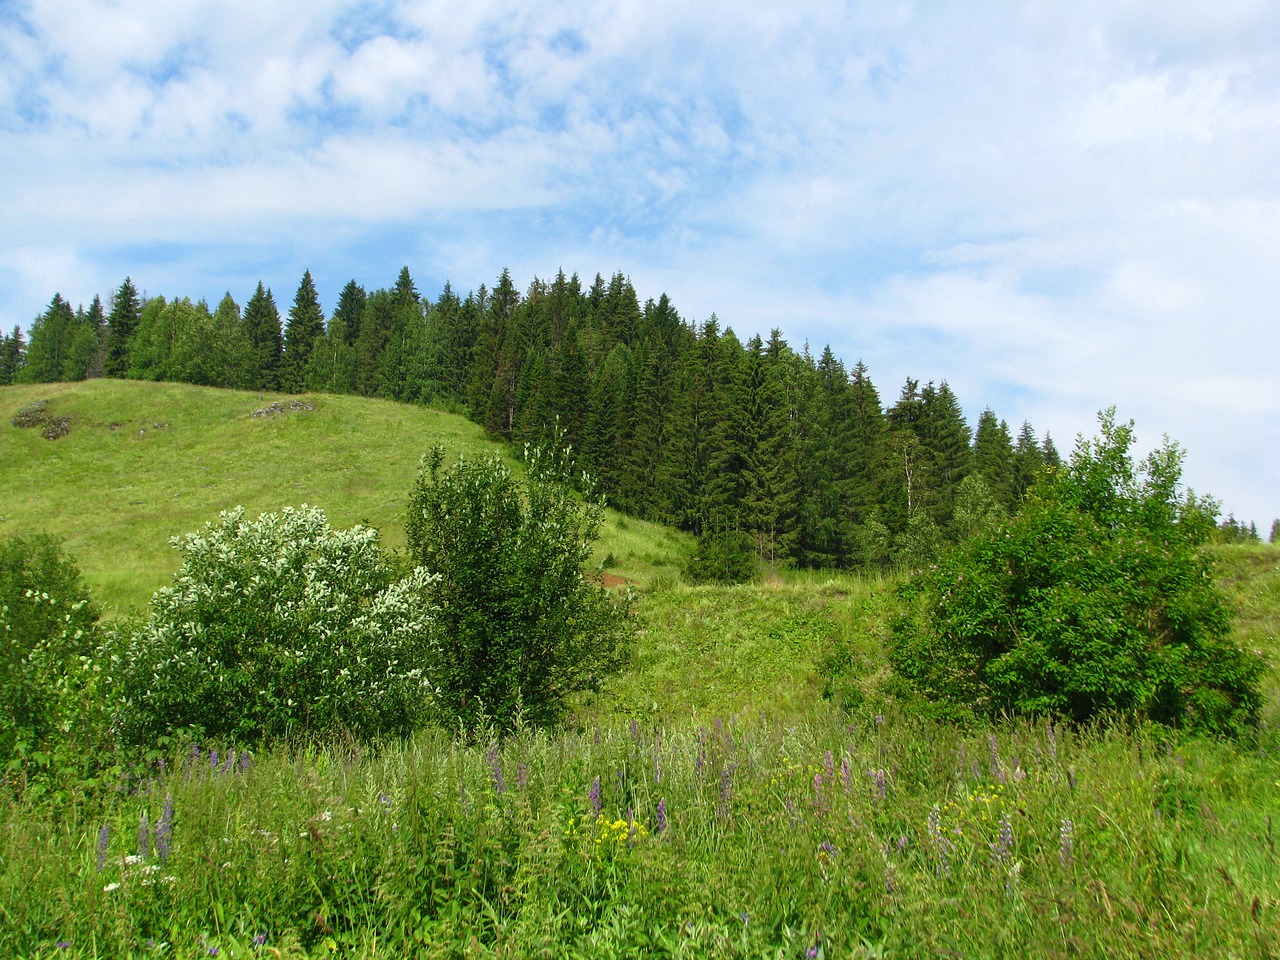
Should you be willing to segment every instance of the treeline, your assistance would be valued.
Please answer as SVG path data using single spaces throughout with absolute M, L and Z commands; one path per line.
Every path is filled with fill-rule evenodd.
M 533 281 L 523 295 L 505 270 L 495 285 L 460 296 L 447 284 L 434 302 L 422 297 L 405 267 L 392 287 L 369 292 L 351 280 L 327 322 L 308 271 L 283 319 L 270 289 L 260 283 L 242 310 L 229 292 L 212 311 L 204 301 L 142 297 L 127 278 L 104 307 L 100 299 L 75 311 L 59 294 L 31 325 L 26 342 L 17 328 L 2 342 L 0 382 L 38 382 L 112 376 L 248 389 L 355 394 L 464 410 L 491 433 L 520 445 L 556 437 L 569 444 L 612 504 L 633 515 L 679 526 L 702 537 L 710 567 L 748 551 L 767 563 L 851 567 L 918 561 L 1020 502 L 1044 465 L 1059 462 L 1053 442 L 1024 422 L 1016 434 L 988 408 L 971 429 L 949 384 L 908 380 L 887 407 L 861 361 L 850 369 L 827 347 L 817 355 L 790 347 L 778 330 L 743 341 L 714 316 L 699 325 L 684 321 L 666 295 L 641 303 L 630 281 L 620 273 L 584 288 L 577 275 Z

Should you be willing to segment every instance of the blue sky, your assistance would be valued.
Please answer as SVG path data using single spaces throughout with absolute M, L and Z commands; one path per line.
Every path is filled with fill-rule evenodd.
M 629 275 L 642 298 L 666 292 L 688 321 L 715 314 L 744 337 L 779 326 L 792 344 L 830 345 L 849 365 L 862 358 L 888 404 L 908 377 L 950 381 L 972 422 L 989 405 L 1015 429 L 1026 418 L 1066 451 L 1106 405 L 1135 420 L 1144 451 L 1168 434 L 1188 450 L 1185 480 L 1266 532 L 1280 505 L 1280 6 L 1272 2 L 731 3 L 335 2 L 0 0 L 0 325 L 28 324 L 57 290 L 75 304 L 112 291 L 127 274 L 147 293 L 246 300 L 261 278 L 286 305 L 309 268 L 329 309 L 346 280 L 387 287 L 407 264 L 425 295 L 492 282 L 506 266 L 519 283 L 565 271 Z

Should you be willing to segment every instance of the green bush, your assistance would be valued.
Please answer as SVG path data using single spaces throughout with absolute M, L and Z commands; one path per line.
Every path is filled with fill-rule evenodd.
M 63 552 L 59 542 L 45 535 L 0 540 L 0 703 L 0 763 L 11 773 L 50 766 L 53 751 L 88 732 L 81 727 L 86 716 L 85 699 L 93 700 L 94 660 L 99 612 L 82 583 L 79 569 Z
M 421 568 L 399 581 L 379 549 L 377 531 L 364 527 L 333 531 L 322 510 L 302 507 L 245 520 L 242 508 L 221 514 L 219 521 L 173 542 L 185 556 L 172 585 L 154 594 L 147 623 L 124 639 L 114 657 L 113 672 L 121 702 L 115 724 L 127 743 L 146 744 L 181 731 L 251 746 L 286 737 L 312 738 L 341 735 L 362 739 L 406 733 L 422 722 L 431 703 L 431 612 L 426 593 L 433 579 Z
M 605 675 L 621 667 L 633 629 L 627 600 L 617 600 L 582 573 L 603 514 L 599 501 L 578 499 L 568 484 L 569 465 L 563 455 L 537 451 L 531 456 L 527 481 L 521 482 L 496 456 L 460 461 L 445 471 L 443 450 L 437 447 L 424 459 L 411 498 L 406 529 L 411 559 L 438 575 L 430 587 L 441 648 L 439 682 L 441 708 L 452 721 L 470 726 L 484 718 L 506 729 L 519 719 L 538 726 L 559 720 L 570 694 L 595 687 Z
M 1200 548 L 1213 530 L 1214 504 L 1179 494 L 1182 452 L 1167 443 L 1136 468 L 1131 459 L 1132 424 L 1116 425 L 1113 410 L 1101 414 L 1102 436 L 1091 443 L 1082 439 L 1068 464 L 1046 479 L 1013 518 L 959 545 L 901 589 L 905 609 L 893 624 L 892 664 L 898 673 L 947 712 L 1051 714 L 1082 721 L 1116 712 L 1216 734 L 1237 734 L 1256 721 L 1261 700 L 1257 684 L 1264 667 L 1260 657 L 1244 653 L 1230 640 L 1227 610 L 1210 577 L 1209 559 Z

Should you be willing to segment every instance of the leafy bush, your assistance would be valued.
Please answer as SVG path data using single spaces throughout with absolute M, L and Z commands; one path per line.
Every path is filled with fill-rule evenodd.
M 313 738 L 340 733 L 362 739 L 406 733 L 422 721 L 431 701 L 431 610 L 426 594 L 433 578 L 420 568 L 399 582 L 380 552 L 376 530 L 359 526 L 343 531 L 332 530 L 322 510 L 304 507 L 245 520 L 243 508 L 221 514 L 219 521 L 173 542 L 185 557 L 172 585 L 154 594 L 147 623 L 126 638 L 115 656 L 115 674 L 122 703 L 115 723 L 127 742 L 144 744 L 185 729 L 216 739 L 251 745 L 288 736 Z
M 437 447 L 424 459 L 410 501 L 406 531 L 412 559 L 438 575 L 431 586 L 442 653 L 438 679 L 442 709 L 453 721 L 470 725 L 485 717 L 505 729 L 519 718 L 536 725 L 550 724 L 562 715 L 569 694 L 596 686 L 603 676 L 621 666 L 633 628 L 627 601 L 616 600 L 582 573 L 602 521 L 600 502 L 578 499 L 568 485 L 569 464 L 562 453 L 533 452 L 526 482 L 519 481 L 497 456 L 461 461 L 445 471 L 443 450 Z
M 50 765 L 50 755 L 57 745 L 85 732 L 79 728 L 95 676 L 92 663 L 99 612 L 82 583 L 79 568 L 64 553 L 59 542 L 45 535 L 0 541 L 0 703 L 0 762 L 13 772 L 33 762 L 37 767 Z
M 1182 451 L 1167 443 L 1136 468 L 1131 460 L 1132 424 L 1116 425 L 1113 410 L 1101 415 L 1102 436 L 1091 443 L 1082 439 L 1068 464 L 1046 479 L 1012 519 L 959 545 L 901 590 L 907 608 L 894 624 L 893 667 L 913 685 L 945 709 L 1063 715 L 1080 722 L 1111 711 L 1139 715 L 1162 723 L 1222 734 L 1236 734 L 1257 720 L 1262 658 L 1244 653 L 1230 641 L 1227 610 L 1209 575 L 1209 559 L 1199 548 L 1213 531 L 1214 504 L 1179 495 Z

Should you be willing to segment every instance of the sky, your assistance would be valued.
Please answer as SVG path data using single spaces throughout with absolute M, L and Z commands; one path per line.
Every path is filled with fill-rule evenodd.
M 785 4 L 674 0 L 611 3 L 192 0 L 0 0 L 0 326 L 28 325 L 57 291 L 74 304 L 109 295 L 129 275 L 144 293 L 245 302 L 260 279 L 286 307 L 308 268 L 329 311 L 347 280 L 386 288 L 407 265 L 423 295 L 434 298 L 447 281 L 464 294 L 510 270 L 519 287 L 557 272 L 629 276 L 642 300 L 665 293 L 689 323 L 715 315 L 744 338 L 779 327 L 790 344 L 866 363 L 887 407 L 908 378 L 950 382 L 972 426 L 988 406 L 1016 432 L 1025 419 L 1067 453 L 1109 405 L 1136 424 L 1139 454 L 1170 438 L 1186 450 L 1184 482 L 1267 535 L 1280 500 L 1280 5 L 1271 0 L 915 3 L 800 0 Z

